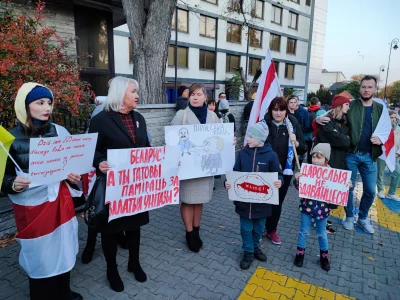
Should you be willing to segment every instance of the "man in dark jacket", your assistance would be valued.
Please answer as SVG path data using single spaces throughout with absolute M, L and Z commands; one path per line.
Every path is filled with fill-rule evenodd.
M 176 111 L 178 111 L 187 107 L 188 103 L 189 93 L 189 89 L 185 86 L 180 86 L 178 89 L 178 96 L 176 104 Z
M 359 171 L 363 182 L 363 194 L 361 198 L 358 217 L 357 225 L 367 232 L 373 234 L 374 230 L 367 218 L 369 210 L 373 203 L 376 192 L 377 170 L 376 160 L 382 153 L 381 146 L 382 142 L 378 137 L 373 135 L 380 118 L 389 116 L 382 116 L 383 106 L 372 99 L 376 91 L 377 81 L 375 77 L 367 75 L 362 78 L 360 85 L 360 93 L 361 99 L 352 100 L 347 116 L 350 140 L 350 151 L 346 156 L 346 163 L 348 170 L 352 171 L 351 179 L 352 183 L 349 194 L 348 203 L 345 208 L 346 214 L 346 219 L 343 223 L 343 227 L 348 230 L 354 230 L 354 214 L 353 193 L 357 176 L 357 171 Z M 317 123 L 323 125 L 327 120 L 324 118 L 320 118 Z

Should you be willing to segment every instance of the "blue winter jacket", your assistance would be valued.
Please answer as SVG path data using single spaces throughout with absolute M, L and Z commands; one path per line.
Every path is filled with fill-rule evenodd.
M 282 171 L 279 165 L 278 155 L 273 150 L 270 144 L 266 142 L 263 147 L 254 148 L 250 148 L 247 146 L 238 153 L 233 170 L 240 172 L 278 172 L 278 177 L 283 183 L 283 178 Z M 250 203 L 234 201 L 235 207 L 235 212 L 241 216 L 251 219 L 265 218 L 271 215 L 272 209 L 270 204 Z

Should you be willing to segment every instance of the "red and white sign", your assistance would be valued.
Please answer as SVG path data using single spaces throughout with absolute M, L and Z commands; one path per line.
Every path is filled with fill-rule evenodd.
M 155 209 L 172 204 L 179 204 L 179 187 L 178 168 L 180 153 L 178 147 L 165 147 L 134 148 L 129 149 L 108 150 L 107 156 L 107 160 L 111 168 L 107 173 L 106 204 L 109 204 L 109 221 L 122 217 L 128 216 Z
M 270 173 L 258 172 L 254 173 L 244 172 L 234 172 L 226 172 L 227 183 L 231 184 L 231 187 L 228 192 L 230 200 L 252 203 L 261 203 L 279 205 L 279 193 L 277 188 L 273 184 L 273 182 L 278 180 L 278 173 Z
M 30 187 L 56 182 L 66 179 L 68 174 L 72 172 L 74 173 L 83 174 L 90 172 L 92 168 L 93 159 L 98 135 L 97 133 L 90 133 L 92 134 L 72 135 L 62 136 L 50 138 L 30 138 L 29 168 L 29 178 L 31 182 Z
M 337 169 L 308 164 L 303 163 L 301 169 L 301 176 L 299 182 L 299 197 L 316 200 L 341 206 L 347 206 L 351 177 L 351 171 Z
M 257 90 L 256 99 L 255 97 L 250 116 L 248 123 L 248 128 L 249 128 L 263 119 L 266 112 L 272 100 L 276 97 L 281 95 L 280 90 L 280 85 L 270 50 L 268 48 L 266 55 L 263 65 L 262 69 L 262 73 Z M 243 142 L 246 146 L 246 137 Z M 247 131 L 246 134 L 247 137 Z

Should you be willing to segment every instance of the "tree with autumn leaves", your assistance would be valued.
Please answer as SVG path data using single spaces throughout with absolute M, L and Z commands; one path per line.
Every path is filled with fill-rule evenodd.
M 80 68 L 75 57 L 71 57 L 66 54 L 67 42 L 61 39 L 54 29 L 41 26 L 45 4 L 39 0 L 31 15 L 16 13 L 11 3 L 5 2 L 0 2 L 0 122 L 4 126 L 13 127 L 15 118 L 14 103 L 17 92 L 24 82 L 37 82 L 45 85 L 51 89 L 54 95 L 55 108 L 53 112 L 53 121 L 63 125 L 67 113 L 71 118 L 87 119 L 90 111 L 89 104 L 94 95 L 89 86 L 80 80 Z

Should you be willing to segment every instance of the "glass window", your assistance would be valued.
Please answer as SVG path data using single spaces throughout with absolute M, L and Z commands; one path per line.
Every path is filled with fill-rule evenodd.
M 258 18 L 263 19 L 264 15 L 264 1 L 256 0 L 252 0 L 251 12 L 251 16 L 254 17 Z
M 306 6 L 311 6 L 311 0 L 306 0 Z
M 238 71 L 238 70 L 240 66 L 240 56 L 234 55 L 226 54 L 226 72 L 233 72 Z
M 249 58 L 249 67 L 248 74 L 254 75 L 256 72 L 258 68 L 261 68 L 261 59 L 251 58 Z
M 203 0 L 201 1 L 206 2 L 218 5 L 218 0 Z
M 294 12 L 289 12 L 289 27 L 293 29 L 297 29 L 298 23 L 298 14 L 292 13 Z
M 228 22 L 227 25 L 227 38 L 226 38 L 228 42 L 241 43 L 242 25 L 231 23 Z
M 215 52 L 211 51 L 204 50 L 200 50 L 199 61 L 199 65 L 200 69 L 214 70 L 215 58 Z
M 200 35 L 209 37 L 214 38 L 215 38 L 216 34 L 216 20 L 215 18 L 207 17 L 209 16 L 200 15 Z
M 272 6 L 272 21 L 273 23 L 282 24 L 282 8 L 276 6 Z
M 229 0 L 228 5 L 228 9 L 229 11 L 238 12 L 240 13 L 241 11 L 240 4 L 240 0 Z
M 261 48 L 262 48 L 262 31 L 254 29 L 250 29 L 249 32 L 250 44 L 252 47 Z
M 301 2 L 298 0 L 289 0 L 292 2 L 299 4 Z
M 279 62 L 275 62 L 274 60 L 274 64 L 277 75 L 279 75 Z
M 78 38 L 77 42 L 78 62 L 81 67 L 85 68 L 108 69 L 109 67 L 108 39 L 107 18 L 103 12 L 99 11 L 94 14 L 93 10 L 89 10 L 85 8 L 79 9 L 76 10 L 75 23 L 75 30 Z
M 178 46 L 177 48 L 178 52 L 177 51 L 178 61 L 178 67 L 188 68 L 188 48 L 186 47 L 182 47 Z M 168 52 L 168 66 L 175 66 L 175 46 L 173 45 L 169 45 Z
M 285 66 L 285 78 L 292 79 L 294 79 L 294 70 L 295 66 L 294 64 L 290 64 L 286 63 Z
M 183 32 L 188 32 L 188 26 L 189 28 L 188 21 L 188 11 L 182 9 L 178 9 L 178 31 Z M 171 26 L 171 30 L 175 30 L 175 13 L 176 11 L 174 9 L 174 14 L 173 14 Z
M 270 34 L 270 49 L 274 51 L 280 51 L 280 48 L 281 36 L 273 34 Z
M 289 54 L 296 54 L 296 48 L 297 40 L 289 38 L 287 38 L 287 45 L 286 52 Z

